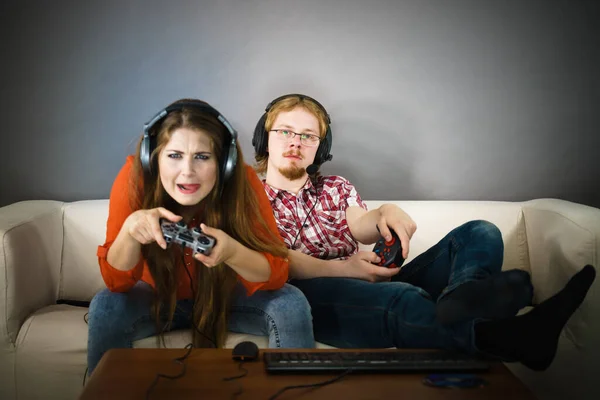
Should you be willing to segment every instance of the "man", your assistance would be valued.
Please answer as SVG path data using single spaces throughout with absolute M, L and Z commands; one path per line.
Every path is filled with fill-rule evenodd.
M 554 357 L 559 334 L 568 319 L 583 300 L 595 276 L 595 268 L 586 266 L 570 280 L 563 290 L 523 316 L 514 316 L 521 308 L 531 304 L 533 290 L 528 272 L 519 270 L 501 271 L 503 259 L 503 242 L 498 228 L 487 221 L 471 221 L 453 230 L 437 244 L 403 267 L 387 269 L 376 265 L 381 259 L 374 252 L 358 252 L 358 242 L 370 244 L 382 237 L 390 241 L 392 229 L 402 244 L 402 258 L 407 258 L 416 224 L 408 215 L 392 203 L 368 212 L 353 184 L 339 176 L 320 177 L 317 167 L 329 160 L 332 141 L 329 116 L 323 106 L 308 96 L 291 94 L 277 98 L 268 105 L 255 130 L 253 140 L 258 173 L 267 175 L 263 182 L 277 221 L 279 230 L 290 251 L 290 282 L 301 289 L 311 305 L 316 340 L 338 347 L 378 348 L 382 347 L 455 349 L 470 353 L 483 353 L 508 361 L 518 361 L 535 370 L 547 369 Z

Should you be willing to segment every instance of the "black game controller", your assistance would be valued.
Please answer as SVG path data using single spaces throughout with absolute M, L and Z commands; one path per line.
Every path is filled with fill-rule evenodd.
M 192 249 L 194 254 L 199 254 L 209 255 L 216 243 L 216 240 L 212 237 L 204 234 L 199 228 L 195 227 L 191 229 L 187 228 L 186 224 L 182 221 L 175 223 L 169 221 L 165 219 L 160 219 L 161 229 L 167 245 L 174 243 L 178 244 L 183 248 L 188 247 Z
M 393 238 L 387 243 L 383 237 L 376 242 L 373 250 L 381 259 L 377 265 L 389 268 L 400 268 L 405 260 L 402 255 L 402 248 L 400 240 L 395 231 L 390 229 Z

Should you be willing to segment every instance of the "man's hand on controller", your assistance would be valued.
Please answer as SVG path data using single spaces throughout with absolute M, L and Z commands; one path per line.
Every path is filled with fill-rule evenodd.
M 123 229 L 135 240 L 142 244 L 148 244 L 156 241 L 161 248 L 166 249 L 167 245 L 160 226 L 160 219 L 164 218 L 172 222 L 178 222 L 183 218 L 162 207 L 158 207 L 151 209 L 142 209 L 134 212 L 128 216 L 123 225 Z
M 200 227 L 203 233 L 214 238 L 215 240 L 215 245 L 211 251 L 210 255 L 206 255 L 198 253 L 193 256 L 205 265 L 210 268 L 217 266 L 221 263 L 225 263 L 235 254 L 236 248 L 240 243 L 221 230 L 216 228 L 210 227 L 202 223 Z
M 377 226 L 383 238 L 387 241 L 392 239 L 390 228 L 396 232 L 400 240 L 402 248 L 402 258 L 407 259 L 409 251 L 410 241 L 417 228 L 416 224 L 409 215 L 394 204 L 384 204 L 379 208 L 381 216 L 377 224 Z
M 374 252 L 366 251 L 359 251 L 358 253 L 343 261 L 346 265 L 344 267 L 344 271 L 348 274 L 347 277 L 360 279 L 371 282 L 375 282 L 386 281 L 399 272 L 400 268 L 382 268 L 376 264 L 381 260 Z

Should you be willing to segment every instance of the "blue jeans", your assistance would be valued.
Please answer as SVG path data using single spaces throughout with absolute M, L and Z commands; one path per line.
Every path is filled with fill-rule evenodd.
M 276 291 L 258 291 L 248 298 L 244 286 L 239 283 L 235 289 L 228 321 L 228 329 L 233 332 L 269 336 L 269 347 L 298 348 L 313 348 L 315 345 L 310 307 L 304 295 L 296 288 L 288 284 Z M 157 334 L 156 321 L 150 310 L 153 300 L 153 288 L 141 280 L 127 293 L 116 293 L 105 289 L 95 295 L 91 302 L 88 317 L 88 374 L 92 373 L 104 353 L 112 348 L 131 348 L 133 342 Z M 193 304 L 192 300 L 179 300 L 177 305 L 170 330 L 187 329 L 191 327 L 190 320 Z
M 436 303 L 460 285 L 469 281 L 481 279 L 500 272 L 502 267 L 504 247 L 500 232 L 496 226 L 486 221 L 470 221 L 453 230 L 438 243 L 406 265 L 388 282 L 373 283 L 357 279 L 341 278 L 320 278 L 292 281 L 305 295 L 311 306 L 316 340 L 339 348 L 439 348 L 473 353 L 477 351 L 474 342 L 474 320 L 444 325 L 436 319 Z M 527 306 L 531 297 L 531 287 L 523 287 L 518 305 Z M 506 317 L 514 316 L 514 309 L 506 310 Z

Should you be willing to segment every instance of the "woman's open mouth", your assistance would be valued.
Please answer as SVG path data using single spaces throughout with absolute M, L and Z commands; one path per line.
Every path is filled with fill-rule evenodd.
M 184 194 L 192 194 L 199 190 L 200 186 L 200 184 L 177 184 L 177 187 L 180 192 Z

